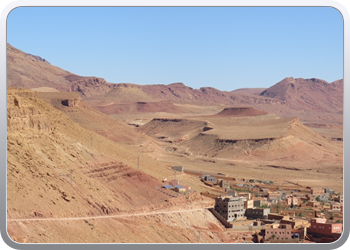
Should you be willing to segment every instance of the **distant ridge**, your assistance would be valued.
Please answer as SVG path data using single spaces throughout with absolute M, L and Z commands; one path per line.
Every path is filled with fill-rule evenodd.
M 217 116 L 235 116 L 239 117 L 250 116 L 259 116 L 268 114 L 268 112 L 258 110 L 252 107 L 228 107 L 230 108 L 226 108 L 216 115 Z
M 280 116 L 301 115 L 308 117 L 308 113 L 322 113 L 335 114 L 340 114 L 343 109 L 343 79 L 329 83 L 323 80 L 315 78 L 308 79 L 288 77 L 274 85 L 266 89 L 252 88 L 246 88 L 230 91 L 222 91 L 212 87 L 203 87 L 196 89 L 187 86 L 181 82 L 166 84 L 140 85 L 132 83 L 122 83 L 116 84 L 107 82 L 102 78 L 93 76 L 87 77 L 80 76 L 50 64 L 46 59 L 23 52 L 7 43 L 7 85 L 13 87 L 42 90 L 42 87 L 55 89 L 59 91 L 79 93 L 83 99 L 89 98 L 89 100 L 85 100 L 90 106 L 105 105 L 112 102 L 118 104 L 123 99 L 116 96 L 116 88 L 122 89 L 130 88 L 127 92 L 132 92 L 131 88 L 134 88 L 133 92 L 141 97 L 142 101 L 152 102 L 157 101 L 166 101 L 174 103 L 221 104 L 228 106 L 250 106 L 263 111 L 276 114 Z M 101 102 L 101 96 L 105 95 L 112 99 L 107 102 Z M 319 114 L 317 119 L 324 120 Z M 215 81 L 212 86 L 216 86 Z
M 308 79 L 288 77 L 262 92 L 260 96 L 276 99 L 287 103 L 292 108 L 296 110 L 307 110 L 319 112 L 331 112 L 336 113 L 343 109 L 343 80 L 338 80 L 331 83 L 326 82 L 326 81 L 314 78 Z

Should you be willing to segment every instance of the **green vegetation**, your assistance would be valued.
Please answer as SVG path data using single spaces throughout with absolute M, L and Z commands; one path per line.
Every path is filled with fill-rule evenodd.
M 259 207 L 261 208 L 268 208 L 270 207 L 266 204 L 264 204 Z
M 83 221 L 91 227 L 91 231 L 92 230 L 94 229 L 94 225 L 90 223 L 86 220 Z
M 276 212 L 279 213 L 280 205 L 278 202 L 276 205 Z

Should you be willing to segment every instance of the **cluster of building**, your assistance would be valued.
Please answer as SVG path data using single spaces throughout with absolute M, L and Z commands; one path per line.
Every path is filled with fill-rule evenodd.
M 213 196 L 207 192 L 206 195 L 215 199 L 215 206 L 211 210 L 226 228 L 234 228 L 235 222 L 251 220 L 249 228 L 259 232 L 261 242 L 299 242 L 300 239 L 316 242 L 333 242 L 339 238 L 343 229 L 342 220 L 335 220 L 335 215 L 342 219 L 343 207 L 343 197 L 340 193 L 336 194 L 332 188 L 314 188 L 289 185 L 285 186 L 281 186 L 273 185 L 272 181 L 241 180 L 242 182 L 238 183 L 235 178 L 227 178 L 219 177 L 219 178 L 206 174 L 200 177 L 204 184 L 221 191 L 225 195 Z M 182 186 L 175 179 L 167 183 L 174 185 L 163 185 L 164 188 L 173 190 L 179 192 L 185 192 L 187 189 Z M 178 166 L 171 168 L 176 172 L 183 172 L 183 167 Z M 309 211 L 311 210 L 314 216 L 306 216 L 299 211 Z M 270 209 L 275 208 L 274 214 Z M 325 215 L 328 213 L 328 220 Z M 332 214 L 332 219 L 329 215 Z
M 333 189 L 313 188 L 306 187 L 307 193 L 300 190 L 285 191 L 281 189 L 271 191 L 268 189 L 261 190 L 254 198 L 250 192 L 240 192 L 232 190 L 228 191 L 226 195 L 222 195 L 215 198 L 215 205 L 214 210 L 223 218 L 229 223 L 232 223 L 239 220 L 255 220 L 252 224 L 260 227 L 260 233 L 264 242 L 293 242 L 305 239 L 320 242 L 332 242 L 339 238 L 342 232 L 342 222 L 338 220 L 335 223 L 332 217 L 328 221 L 322 212 L 339 213 L 343 213 L 343 196 L 339 194 L 335 194 Z M 309 218 L 296 214 L 290 209 L 294 207 L 314 210 L 314 217 Z M 281 203 L 285 209 L 275 213 L 271 213 L 270 207 Z

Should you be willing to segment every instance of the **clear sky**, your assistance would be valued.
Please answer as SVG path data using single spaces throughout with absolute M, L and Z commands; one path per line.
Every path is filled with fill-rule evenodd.
M 317 78 L 330 82 L 343 78 L 343 20 L 341 14 L 335 9 L 328 7 L 22 7 L 13 10 L 8 16 L 7 25 L 7 42 L 25 52 L 41 56 L 52 64 L 76 74 L 84 76 L 99 76 L 113 83 L 166 84 L 181 82 L 193 88 L 206 87 L 210 86 L 222 90 L 230 91 L 235 89 L 249 87 L 255 88 L 270 87 L 286 77 Z

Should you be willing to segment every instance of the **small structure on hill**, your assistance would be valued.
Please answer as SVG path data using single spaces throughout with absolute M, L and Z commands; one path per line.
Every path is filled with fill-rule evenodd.
M 162 188 L 168 189 L 172 189 L 175 187 L 171 185 L 163 185 Z
M 182 166 L 172 166 L 171 168 L 176 171 L 181 172 L 185 171 L 184 170 L 184 167 Z
M 213 177 L 209 175 L 202 175 L 202 180 L 210 182 L 217 182 L 217 181 L 216 177 Z
M 225 188 L 230 188 L 230 183 L 231 182 L 227 181 L 221 179 L 218 179 L 218 183 L 220 187 Z
M 186 192 L 186 188 L 180 185 L 176 185 L 174 189 L 176 192 Z

